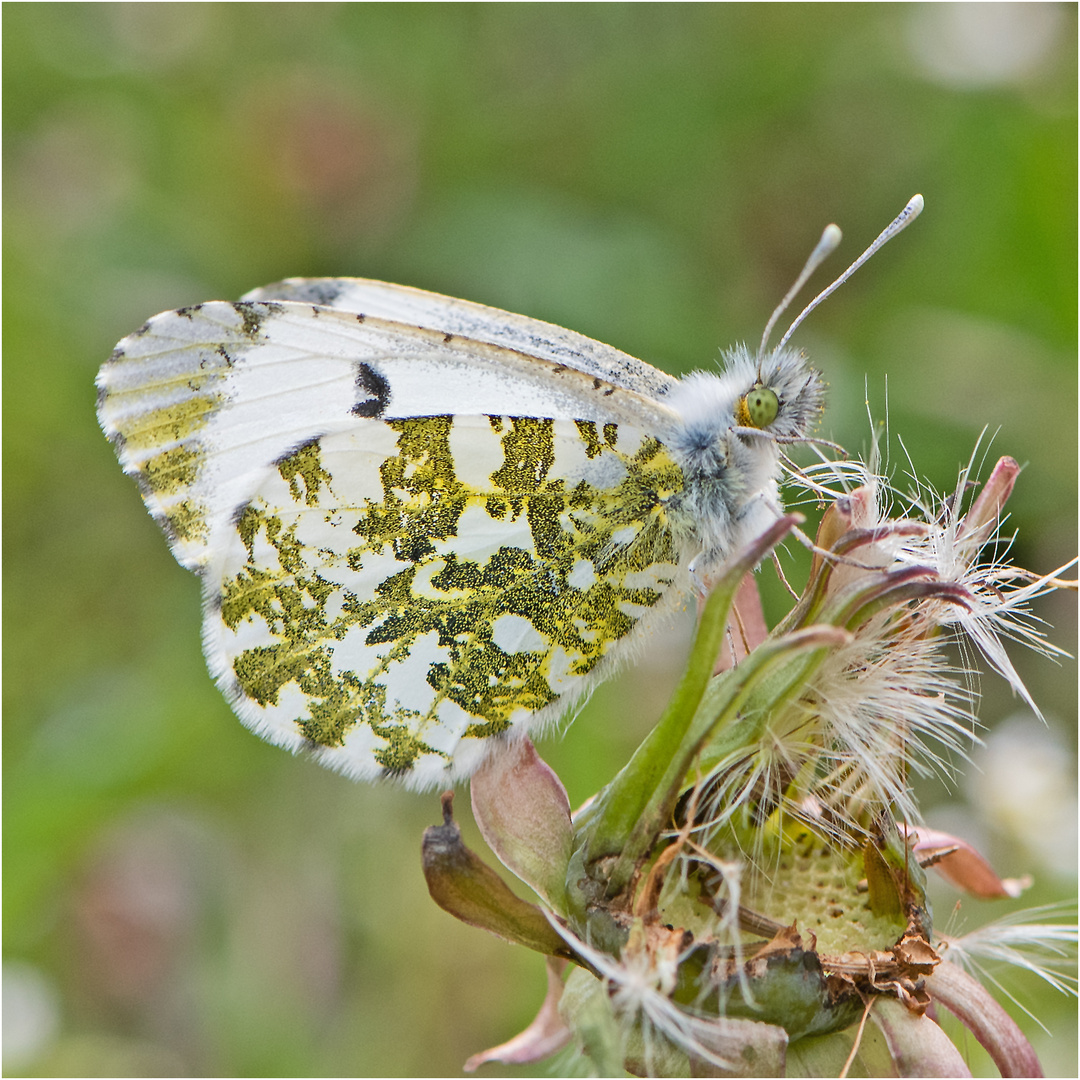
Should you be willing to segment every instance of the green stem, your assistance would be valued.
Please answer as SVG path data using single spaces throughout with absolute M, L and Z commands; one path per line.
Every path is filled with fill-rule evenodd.
M 650 808 L 654 808 L 664 799 L 672 759 L 677 755 L 710 680 L 720 648 L 734 597 L 742 578 L 772 550 L 802 517 L 788 514 L 779 520 L 728 566 L 712 592 L 704 608 L 688 666 L 664 714 L 627 764 L 600 795 L 578 824 L 577 834 L 586 838 L 586 866 L 601 857 L 622 852 L 627 839 Z

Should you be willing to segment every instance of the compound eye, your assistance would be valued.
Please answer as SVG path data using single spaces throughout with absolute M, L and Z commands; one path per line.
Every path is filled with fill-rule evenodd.
M 757 386 L 747 393 L 743 401 L 743 410 L 749 426 L 759 429 L 767 428 L 776 418 L 779 410 L 779 400 L 775 392 L 765 386 Z

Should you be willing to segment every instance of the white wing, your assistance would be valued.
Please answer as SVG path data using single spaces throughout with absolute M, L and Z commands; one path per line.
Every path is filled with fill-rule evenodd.
M 200 571 L 217 545 L 217 537 L 250 499 L 259 475 L 282 455 L 313 439 L 354 428 L 359 419 L 458 414 L 499 414 L 589 420 L 602 423 L 635 422 L 650 430 L 664 432 L 678 418 L 660 403 L 557 361 L 458 336 L 450 330 L 435 330 L 308 304 L 269 302 L 214 302 L 159 315 L 121 342 L 98 375 L 100 423 L 115 445 L 125 471 L 137 479 L 150 512 L 167 532 L 174 555 L 187 568 Z
M 611 349 L 522 318 L 505 337 L 517 345 L 545 335 L 537 355 L 458 335 L 461 325 L 495 338 L 501 312 L 385 286 L 383 298 L 404 294 L 408 313 L 449 319 L 450 327 L 421 327 L 359 312 L 295 302 L 211 303 L 158 316 L 120 343 L 98 377 L 100 421 L 181 563 L 202 575 L 205 601 L 204 644 L 211 671 L 245 723 L 279 745 L 314 747 L 324 762 L 361 779 L 390 772 L 416 787 L 445 783 L 471 772 L 501 735 L 554 717 L 607 670 L 655 617 L 678 602 L 686 585 L 682 539 L 673 535 L 665 507 L 683 487 L 683 474 L 659 440 L 680 421 L 664 404 L 621 383 L 646 384 Z M 622 382 L 606 381 L 597 372 L 614 370 Z
M 609 346 L 553 324 L 487 306 L 415 288 L 362 278 L 292 278 L 246 293 L 244 300 L 281 300 L 318 305 L 456 334 L 569 366 L 641 395 L 663 399 L 677 384 L 678 380 L 638 359 Z
M 654 438 L 630 427 L 533 418 L 446 417 L 358 421 L 353 429 L 310 443 L 269 469 L 207 576 L 204 646 L 213 674 L 243 720 L 263 737 L 292 749 L 310 746 L 322 762 L 361 780 L 391 773 L 416 788 L 445 785 L 469 774 L 504 734 L 531 730 L 556 718 L 683 597 L 687 584 L 682 550 L 666 524 L 664 501 L 681 488 L 681 473 Z

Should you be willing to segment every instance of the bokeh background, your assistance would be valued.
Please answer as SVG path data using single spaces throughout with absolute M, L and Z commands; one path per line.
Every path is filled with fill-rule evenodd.
M 428 900 L 419 865 L 421 831 L 439 820 L 438 797 L 358 786 L 262 743 L 239 725 L 207 677 L 200 651 L 198 582 L 175 564 L 95 423 L 93 375 L 116 341 L 158 310 L 222 298 L 288 275 L 363 275 L 420 286 L 545 318 L 616 345 L 674 373 L 714 364 L 720 347 L 757 337 L 827 221 L 846 229 L 836 273 L 920 190 L 925 215 L 813 315 L 798 337 L 831 384 L 825 432 L 857 450 L 868 442 L 867 399 L 931 484 L 948 490 L 986 428 L 976 460 L 1010 452 L 1026 466 L 1011 506 L 1019 563 L 1046 572 L 1076 553 L 1077 367 L 1076 5 L 736 5 L 10 4 L 4 6 L 4 1068 L 6 1075 L 457 1075 L 466 1056 L 521 1029 L 543 997 L 543 960 L 457 923 Z M 1076 896 L 1076 668 L 1013 650 L 1017 664 L 1047 715 L 1044 727 L 990 675 L 981 680 L 986 742 L 966 780 L 925 790 L 929 821 L 975 839 L 1004 874 L 1036 876 L 1023 901 L 996 907 L 938 893 L 938 925 L 970 928 L 1013 908 Z M 686 645 L 684 633 L 595 695 L 565 735 L 540 744 L 578 804 L 609 779 L 657 717 Z M 1028 979 L 1008 984 L 1053 1036 L 1015 1009 L 1052 1074 L 1076 1075 L 1076 1008 Z M 1053 643 L 1076 652 L 1075 596 L 1056 594 L 1037 605 Z M 900 484 L 907 464 L 894 437 L 891 459 Z M 478 846 L 464 796 L 458 818 Z M 991 1068 L 972 1044 L 975 1069 Z

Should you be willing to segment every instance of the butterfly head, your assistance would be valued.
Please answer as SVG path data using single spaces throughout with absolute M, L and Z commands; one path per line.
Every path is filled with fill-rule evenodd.
M 724 369 L 720 374 L 697 372 L 683 378 L 668 403 L 678 411 L 683 424 L 674 444 L 691 468 L 727 477 L 730 483 L 733 469 L 750 453 L 771 471 L 777 443 L 804 440 L 817 424 L 824 405 L 824 383 L 801 350 L 788 347 L 758 357 L 742 344 L 724 352 Z
M 775 325 L 794 297 L 823 260 L 837 248 L 843 235 L 835 223 L 827 226 L 797 279 L 774 311 L 765 328 L 756 358 L 756 376 L 752 385 L 736 402 L 734 412 L 736 425 L 741 428 L 765 432 L 782 439 L 799 439 L 808 433 L 822 407 L 822 386 L 819 375 L 808 366 L 804 354 L 787 346 L 794 332 L 810 312 L 846 280 L 885 243 L 909 224 L 922 210 L 923 198 L 916 194 L 904 209 L 861 255 L 831 285 L 816 296 L 791 324 L 775 348 L 768 349 L 768 340 Z
M 787 347 L 754 356 L 743 346 L 726 353 L 726 377 L 737 389 L 731 407 L 734 424 L 744 441 L 761 442 L 753 433 L 759 432 L 768 439 L 784 441 L 803 438 L 813 429 L 823 408 L 824 386 L 819 373 L 810 366 L 803 350 Z
M 815 426 L 823 407 L 824 385 L 818 372 L 809 366 L 805 354 L 799 350 L 784 347 L 754 360 L 755 378 L 735 403 L 734 418 L 738 428 L 755 430 L 783 440 L 795 439 L 806 436 Z

